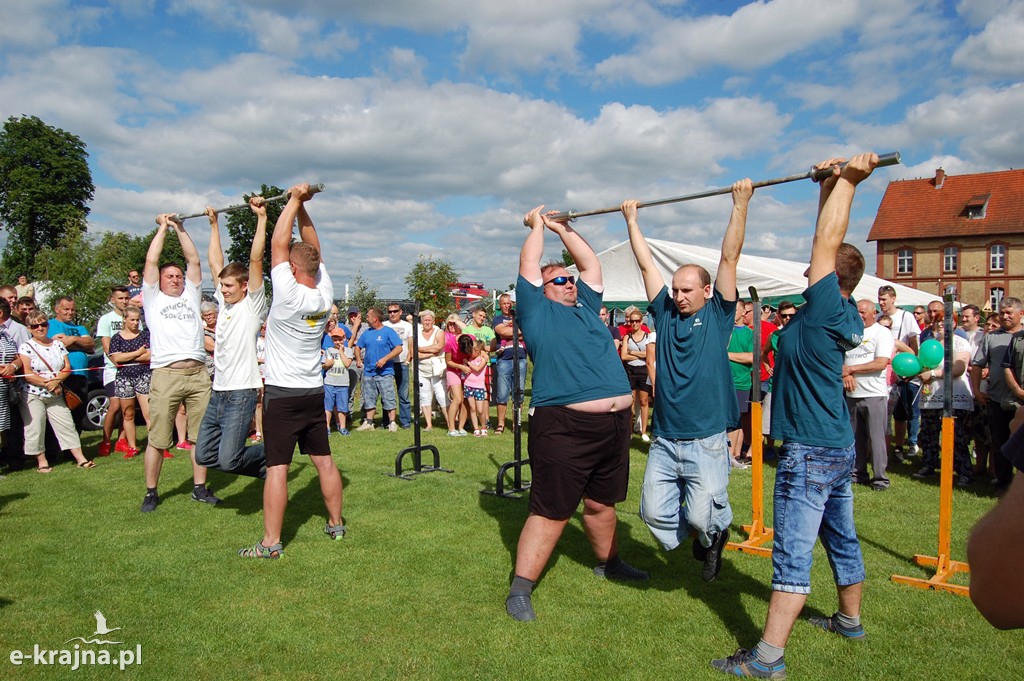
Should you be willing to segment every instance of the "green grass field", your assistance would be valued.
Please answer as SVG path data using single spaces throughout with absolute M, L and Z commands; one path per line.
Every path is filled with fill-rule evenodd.
M 190 501 L 191 468 L 184 452 L 164 463 L 159 510 L 143 515 L 138 510 L 144 490 L 141 459 L 101 458 L 93 471 L 62 463 L 49 475 L 16 471 L 0 481 L 0 678 L 67 678 L 67 668 L 10 663 L 11 650 L 70 648 L 69 638 L 92 635 L 95 611 L 102 611 L 124 649 L 142 646 L 142 663 L 125 669 L 84 667 L 73 673 L 79 678 L 216 679 L 255 678 L 320 679 L 714 679 L 707 661 L 756 644 L 766 611 L 771 571 L 769 559 L 729 552 L 719 579 L 705 585 L 686 545 L 668 555 L 659 549 L 637 514 L 646 450 L 635 439 L 629 500 L 620 505 L 620 547 L 626 560 L 651 572 L 650 583 L 637 587 L 607 582 L 592 575 L 594 561 L 577 516 L 569 526 L 534 596 L 537 622 L 516 624 L 503 613 L 513 556 L 528 504 L 479 493 L 493 487 L 497 465 L 512 458 L 512 432 L 488 438 L 450 438 L 437 429 L 433 438 L 450 473 L 428 473 L 408 482 L 390 477 L 398 451 L 412 443 L 412 431 L 375 432 L 332 437 L 334 456 L 344 475 L 347 539 L 332 543 L 322 532 L 325 519 L 314 468 L 299 456 L 292 468 L 285 531 L 286 556 L 280 561 L 244 560 L 235 551 L 261 538 L 261 482 L 210 473 L 210 486 L 225 502 L 216 508 Z M 914 553 L 934 554 L 937 542 L 938 486 L 910 479 L 911 466 L 898 466 L 888 493 L 857 488 L 856 515 L 868 571 L 864 604 L 865 642 L 848 642 L 798 624 L 786 653 L 790 679 L 1020 679 L 1024 634 L 992 630 L 965 597 L 914 589 L 889 582 L 891 574 L 930 576 L 911 561 Z M 954 495 L 953 558 L 964 560 L 968 528 L 996 501 L 990 494 L 957 490 Z M 807 614 L 831 614 L 835 608 L 831 574 L 819 546 Z M 750 519 L 750 471 L 738 471 L 730 483 L 736 531 Z M 96 435 L 85 436 L 87 455 L 95 453 Z M 772 468 L 765 483 L 770 498 Z

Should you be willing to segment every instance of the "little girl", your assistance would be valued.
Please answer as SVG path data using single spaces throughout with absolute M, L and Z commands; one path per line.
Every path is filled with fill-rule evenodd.
M 474 429 L 473 435 L 479 437 L 488 435 L 487 431 L 489 412 L 489 404 L 487 399 L 485 374 L 488 363 L 488 355 L 484 350 L 483 341 L 464 337 L 467 341 L 471 341 L 472 345 L 464 350 L 460 348 L 468 357 L 466 365 L 468 369 L 464 381 L 464 394 L 467 400 Z

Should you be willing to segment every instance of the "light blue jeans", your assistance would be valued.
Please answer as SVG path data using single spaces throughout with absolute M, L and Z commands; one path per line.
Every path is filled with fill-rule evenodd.
M 773 566 L 772 590 L 800 594 L 809 594 L 813 546 L 820 536 L 838 586 L 848 586 L 865 580 L 865 570 L 854 522 L 851 478 L 855 460 L 855 447 L 834 448 L 785 443 L 779 457 L 774 494 L 774 530 L 772 560 Z
M 727 436 L 724 431 L 703 439 L 679 440 L 656 437 L 651 445 L 643 483 L 640 510 L 641 517 L 659 542 L 667 551 L 675 548 L 695 530 L 702 545 L 708 547 L 717 533 L 728 527 L 733 518 L 727 492 L 730 470 Z

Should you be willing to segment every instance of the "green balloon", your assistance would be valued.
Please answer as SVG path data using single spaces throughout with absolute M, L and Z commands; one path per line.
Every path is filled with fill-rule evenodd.
M 918 354 L 921 366 L 927 369 L 932 369 L 936 368 L 942 364 L 944 359 L 944 349 L 941 343 L 934 339 L 930 339 L 921 344 Z
M 909 352 L 901 352 L 896 355 L 891 362 L 894 373 L 903 378 L 908 378 L 919 374 L 922 370 L 921 363 L 916 355 Z

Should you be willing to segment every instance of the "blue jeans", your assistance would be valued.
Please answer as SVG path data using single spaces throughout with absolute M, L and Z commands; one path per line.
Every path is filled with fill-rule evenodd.
M 809 446 L 786 442 L 780 452 L 774 491 L 774 533 L 772 590 L 800 594 L 809 594 L 813 547 L 817 538 L 821 539 L 831 566 L 836 584 L 841 587 L 863 582 L 866 575 L 853 515 L 853 495 L 851 481 L 855 459 L 855 447 L 837 448 Z
M 243 389 L 227 391 L 212 391 L 208 406 L 201 422 L 195 446 L 195 461 L 205 467 L 240 475 L 262 478 L 266 477 L 266 463 L 263 444 L 245 445 L 257 401 L 257 389 Z
M 376 409 L 376 404 L 379 397 L 384 411 L 394 410 L 396 406 L 396 400 L 394 376 L 390 375 L 377 376 L 367 375 L 364 371 L 362 389 L 364 410 Z
M 411 370 L 410 366 L 396 362 L 393 364 L 395 381 L 397 388 L 398 414 L 398 421 L 400 426 L 404 428 L 411 426 L 411 405 L 409 397 L 409 381 Z
M 495 364 L 496 369 L 495 390 L 495 404 L 507 404 L 510 398 L 513 385 L 513 376 L 514 362 L 510 359 L 498 359 Z M 519 358 L 519 390 L 522 394 L 525 390 L 525 381 L 527 370 L 527 358 L 524 356 Z
M 727 435 L 723 432 L 702 439 L 690 440 L 678 440 L 656 437 L 650 447 L 641 495 L 640 514 L 654 536 L 666 550 L 673 550 L 693 531 L 697 531 L 699 540 L 705 548 L 712 543 L 715 534 L 728 527 L 733 517 L 727 492 L 730 469 Z

